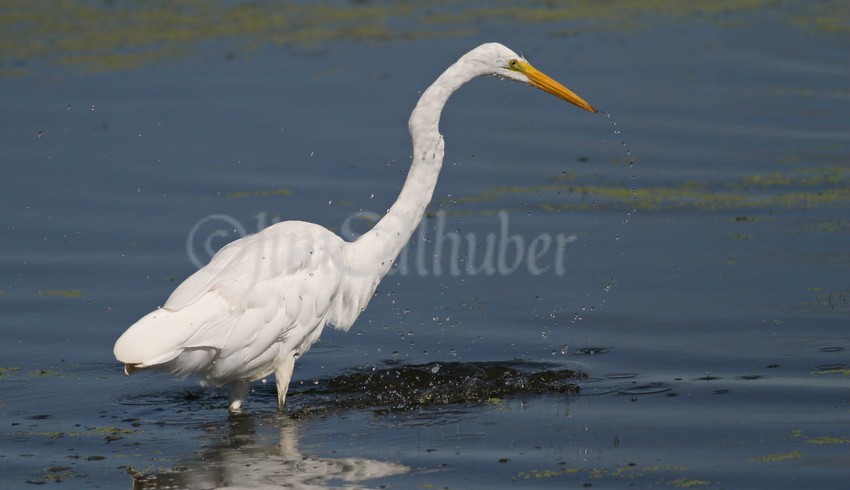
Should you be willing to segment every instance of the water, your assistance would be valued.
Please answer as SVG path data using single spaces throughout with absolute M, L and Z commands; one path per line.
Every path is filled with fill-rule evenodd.
M 67 488 L 263 486 L 348 487 L 557 487 L 842 488 L 849 477 L 848 372 L 850 134 L 847 130 L 846 10 L 841 2 L 750 7 L 714 2 L 697 7 L 598 3 L 499 9 L 451 4 L 420 9 L 335 4 L 330 11 L 309 7 L 186 4 L 180 12 L 129 2 L 110 4 L 67 3 L 59 7 L 19 7 L 43 22 L 26 23 L 11 14 L 0 21 L 7 44 L 0 67 L 3 229 L 0 299 L 0 488 L 58 481 Z M 495 80 L 477 80 L 451 98 L 440 126 L 447 142 L 446 163 L 425 225 L 350 333 L 330 331 L 297 364 L 287 413 L 277 414 L 272 379 L 256 383 L 241 417 L 228 417 L 225 393 L 151 373 L 124 377 L 110 350 L 124 328 L 164 301 L 177 284 L 225 242 L 283 219 L 304 219 L 353 236 L 391 205 L 405 176 L 410 154 L 406 120 L 419 93 L 460 53 L 491 39 L 522 51 L 536 66 L 617 118 L 617 126 L 528 88 Z M 403 390 L 343 384 L 369 372 L 406 379 Z M 506 391 L 493 391 L 487 374 L 506 366 L 521 371 Z M 546 389 L 525 390 L 529 379 L 543 379 Z M 490 236 L 493 267 L 483 267 Z M 568 382 L 545 373 L 576 373 Z M 410 403 L 383 403 L 388 393 Z

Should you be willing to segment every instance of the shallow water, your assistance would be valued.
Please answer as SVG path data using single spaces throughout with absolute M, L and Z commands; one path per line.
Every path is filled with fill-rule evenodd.
M 211 488 L 223 486 L 384 487 L 638 486 L 708 488 L 842 488 L 850 475 L 849 313 L 850 149 L 846 11 L 841 2 L 757 4 L 710 2 L 692 10 L 679 4 L 576 3 L 562 10 L 534 4 L 525 9 L 446 4 L 422 10 L 391 4 L 321 8 L 191 4 L 178 12 L 125 1 L 105 7 L 83 2 L 3 18 L 0 28 L 10 43 L 0 65 L 3 229 L 0 299 L 0 449 L 0 488 L 58 481 L 65 487 Z M 284 218 L 318 222 L 348 237 L 362 231 L 395 200 L 410 158 L 406 119 L 418 95 L 456 56 L 489 39 L 501 41 L 614 117 L 619 135 L 603 115 L 593 116 L 534 90 L 493 80 L 478 80 L 452 97 L 440 125 L 448 146 L 445 167 L 425 224 L 350 333 L 328 331 L 296 367 L 288 411 L 277 415 L 272 379 L 256 383 L 243 416 L 228 417 L 225 393 L 150 372 L 125 378 L 110 349 L 124 328 L 161 303 L 177 284 L 224 243 Z M 365 373 L 406 379 L 400 403 L 388 403 L 367 375 L 360 390 L 347 383 Z M 508 365 L 521 368 L 509 390 L 491 391 L 485 373 Z M 574 371 L 570 383 L 540 373 Z M 523 390 L 536 375 L 547 389 Z M 454 399 L 461 386 L 482 388 Z

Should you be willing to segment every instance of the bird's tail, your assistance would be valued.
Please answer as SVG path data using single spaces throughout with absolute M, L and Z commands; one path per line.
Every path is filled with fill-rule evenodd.
M 193 332 L 183 321 L 179 311 L 171 311 L 161 308 L 143 317 L 122 334 L 114 346 L 114 356 L 125 365 L 125 374 L 129 375 L 139 369 L 160 365 L 171 361 L 182 353 L 183 347 Z
M 125 372 L 128 376 L 137 370 L 147 368 L 156 368 L 171 372 L 180 377 L 196 374 L 204 377 L 207 370 L 213 365 L 229 331 L 217 329 L 221 320 L 227 317 L 218 313 L 226 310 L 228 306 L 221 296 L 207 294 L 189 306 L 176 310 L 172 310 L 165 307 L 155 310 L 142 318 L 124 332 L 116 342 L 114 349 L 114 356 L 125 365 Z M 209 331 L 218 332 L 218 335 L 209 335 Z

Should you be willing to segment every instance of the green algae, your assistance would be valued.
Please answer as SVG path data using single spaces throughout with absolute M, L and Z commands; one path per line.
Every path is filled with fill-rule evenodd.
M 850 438 L 842 437 L 836 437 L 825 436 L 821 437 L 814 438 L 804 441 L 808 444 L 819 445 L 833 445 L 850 444 Z
M 801 440 L 807 444 L 826 446 L 837 445 L 850 444 L 850 438 L 844 437 L 827 436 L 811 437 L 806 436 L 802 430 L 798 429 L 792 431 L 790 435 L 792 439 Z
M 827 374 L 838 374 L 844 377 L 850 377 L 850 369 L 846 368 L 835 368 L 833 369 L 823 369 L 815 371 L 812 374 L 822 375 Z
M 814 299 L 801 304 L 798 306 L 812 308 L 825 311 L 840 312 L 850 311 L 850 290 L 842 290 L 826 291 L 822 288 L 811 288 L 815 295 Z
M 679 479 L 673 480 L 667 483 L 677 488 L 691 488 L 708 485 L 712 483 L 711 481 L 685 478 L 681 478 Z
M 69 437 L 118 437 L 143 432 L 139 430 L 114 427 L 92 427 L 84 430 L 72 431 L 17 431 L 8 433 L 8 435 L 16 437 L 36 438 L 55 439 Z
M 446 1 L 423 4 L 395 1 L 375 3 L 261 2 L 244 3 L 185 0 L 181 2 L 97 2 L 92 0 L 18 1 L 0 0 L 0 37 L 4 40 L 0 63 L 0 76 L 20 76 L 41 63 L 68 65 L 89 72 L 131 69 L 159 60 L 171 59 L 191 53 L 204 43 L 228 40 L 227 55 L 247 54 L 267 44 L 306 46 L 335 42 L 372 42 L 479 34 L 485 24 L 552 26 L 552 35 L 570 35 L 584 31 L 619 32 L 646 28 L 661 21 L 680 22 L 686 20 L 710 22 L 722 27 L 738 25 L 735 16 L 769 9 L 778 20 L 828 35 L 846 33 L 850 28 L 848 9 L 838 0 L 804 4 L 761 0 L 692 2 L 665 0 L 551 3 L 543 0 L 518 4 L 504 0 L 497 3 Z
M 750 462 L 765 463 L 771 463 L 789 460 L 792 459 L 798 459 L 803 457 L 803 453 L 798 450 L 785 453 L 771 454 L 763 456 L 757 457 L 753 457 L 749 459 Z
M 273 196 L 287 196 L 292 194 L 291 190 L 284 188 L 277 189 L 261 190 L 251 191 L 231 192 L 225 195 L 230 198 L 264 197 Z
M 36 370 L 29 373 L 33 377 L 46 377 L 63 376 L 60 372 L 50 369 L 46 369 L 42 370 Z
M 69 478 L 81 476 L 76 473 L 71 467 L 62 465 L 56 465 L 45 469 L 43 473 L 27 480 L 26 483 L 37 485 L 42 485 L 48 483 L 61 483 Z
M 624 480 L 643 478 L 671 472 L 680 473 L 687 470 L 686 467 L 674 465 L 659 465 L 640 467 L 634 464 L 629 464 L 610 468 L 604 468 L 594 467 L 588 468 L 566 467 L 554 469 L 535 469 L 520 471 L 513 477 L 513 481 L 551 479 L 565 476 L 581 474 L 591 479 Z M 665 481 L 668 485 L 678 488 L 689 488 L 707 485 L 713 483 L 709 481 L 681 477 Z
M 438 200 L 437 205 L 452 207 L 481 203 L 499 203 L 513 196 L 547 196 L 546 200 L 535 204 L 536 209 L 548 212 L 618 208 L 634 209 L 644 211 L 657 211 L 686 208 L 707 211 L 742 209 L 756 210 L 763 209 L 810 209 L 822 207 L 850 207 L 850 168 L 827 166 L 750 175 L 728 182 L 701 182 L 691 181 L 673 186 L 650 186 L 633 189 L 619 185 L 582 184 L 575 173 L 565 173 L 549 179 L 549 183 L 531 186 L 498 186 L 476 194 Z M 846 223 L 835 223 L 836 229 L 841 229 Z
M 529 480 L 536 479 L 551 478 L 565 475 L 578 473 L 580 470 L 576 468 L 565 468 L 557 470 L 535 470 L 521 471 L 516 475 L 516 479 Z
M 10 375 L 14 373 L 21 372 L 22 368 L 18 366 L 9 366 L 7 367 L 0 367 L 0 378 L 2 378 Z
M 39 295 L 45 297 L 77 298 L 82 298 L 83 294 L 82 290 L 78 289 L 52 289 L 48 290 L 43 290 L 39 291 Z
M 32 378 L 64 377 L 69 375 L 59 370 L 51 369 L 42 369 L 32 370 L 24 373 L 22 368 L 18 366 L 9 366 L 5 367 L 0 367 L 0 378 L 8 377 L 23 374 L 27 375 Z

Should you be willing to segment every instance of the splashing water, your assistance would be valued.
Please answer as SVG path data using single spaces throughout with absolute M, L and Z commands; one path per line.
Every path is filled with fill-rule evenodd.
M 629 170 L 630 171 L 628 180 L 631 184 L 631 189 L 633 202 L 637 200 L 637 189 L 634 184 L 635 176 L 633 170 L 635 163 L 630 147 L 627 143 L 621 136 L 621 132 L 612 116 L 608 113 L 600 110 L 599 112 L 607 117 L 612 126 L 612 132 L 620 139 L 620 143 L 625 153 L 628 160 Z M 629 217 L 636 213 L 636 208 L 634 205 L 631 210 L 626 213 L 626 217 L 623 222 L 627 223 Z
M 631 149 L 627 142 L 622 137 L 622 133 L 612 115 L 599 109 L 598 112 L 606 117 L 611 124 L 613 134 L 617 137 L 627 159 L 629 172 L 626 181 L 631 188 L 632 200 L 632 205 L 629 210 L 624 211 L 624 216 L 621 223 L 624 225 L 629 223 L 630 219 L 637 211 L 636 201 L 638 197 L 636 184 L 634 184 L 635 178 L 634 170 L 635 162 Z M 613 275 L 605 283 L 603 290 L 606 293 L 610 292 L 616 283 L 616 279 Z M 582 316 L 578 313 L 574 313 L 572 323 L 582 320 Z M 620 232 L 613 235 L 614 241 L 620 242 L 621 236 Z M 622 248 L 619 255 L 623 255 Z M 604 298 L 600 303 L 605 303 Z M 590 307 L 591 311 L 596 307 Z
M 601 114 L 605 115 L 611 124 L 613 133 L 619 140 L 619 142 L 626 155 L 629 172 L 627 179 L 628 184 L 631 188 L 632 200 L 632 204 L 631 209 L 624 212 L 624 217 L 622 221 L 623 225 L 629 223 L 630 219 L 637 211 L 635 203 L 637 199 L 637 189 L 634 183 L 635 178 L 634 169 L 635 162 L 630 147 L 622 137 L 621 132 L 611 114 L 600 110 Z M 615 276 L 611 278 L 604 288 L 604 292 L 609 292 L 615 284 Z M 615 241 L 620 241 L 620 234 L 615 234 Z M 620 255 L 624 254 L 621 250 Z
M 514 360 L 510 361 L 476 362 L 440 362 L 418 365 L 405 364 L 368 367 L 321 380 L 312 386 L 296 384 L 290 389 L 289 410 L 293 416 L 320 415 L 332 410 L 372 410 L 377 412 L 418 410 L 453 404 L 478 404 L 506 397 L 552 394 L 573 394 L 579 392 L 578 382 L 587 375 L 555 364 Z M 269 389 L 269 398 L 275 393 Z M 258 390 L 262 394 L 264 387 Z

